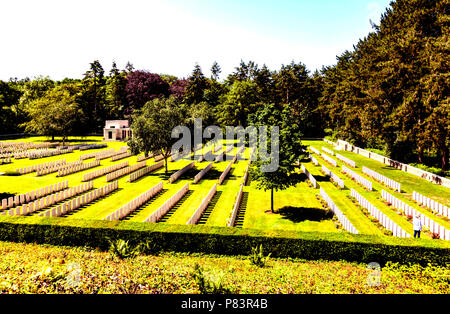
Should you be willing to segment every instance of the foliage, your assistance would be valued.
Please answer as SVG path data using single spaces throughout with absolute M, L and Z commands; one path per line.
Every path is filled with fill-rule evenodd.
M 22 94 L 18 87 L 10 82 L 6 82 L 0 81 L 0 134 L 11 134 L 19 129 L 18 125 L 21 121 L 18 114 L 15 109 L 15 105 L 17 105 Z
M 255 62 L 251 61 L 247 63 L 245 63 L 242 59 L 239 66 L 235 68 L 235 72 L 234 72 L 227 77 L 227 80 L 228 84 L 232 85 L 233 84 L 237 81 L 251 81 L 255 78 L 256 74 L 258 71 L 258 66 Z
M 196 64 L 193 71 L 191 75 L 188 79 L 188 82 L 185 88 L 184 102 L 188 104 L 194 104 L 199 103 L 205 100 L 204 97 L 204 93 L 207 88 L 208 82 L 203 73 L 200 66 Z
M 178 80 L 178 79 L 172 83 L 169 90 L 171 95 L 175 97 L 176 99 L 180 101 L 185 97 L 185 93 L 188 83 L 189 82 L 185 79 Z
M 63 218 L 20 217 L 0 216 L 0 241 L 7 241 L 45 243 L 54 245 L 90 247 L 108 250 L 110 246 L 109 239 L 123 239 L 134 247 L 147 241 L 153 241 L 159 244 L 161 250 L 167 251 L 231 255 L 247 255 L 251 248 L 262 244 L 268 253 L 274 258 L 303 258 L 311 260 L 341 260 L 363 262 L 368 262 L 376 261 L 382 265 L 389 261 L 403 263 L 414 263 L 424 265 L 431 264 L 444 265 L 450 263 L 450 249 L 446 241 L 421 239 L 405 239 L 367 235 L 355 235 L 344 233 L 293 232 L 277 230 L 260 230 L 162 224 L 152 224 L 74 219 L 70 220 Z
M 9 170 L 5 171 L 3 175 L 8 176 L 21 176 L 20 172 L 18 172 L 15 170 Z
M 128 242 L 122 239 L 121 239 L 110 241 L 110 248 L 109 250 L 111 254 L 121 259 L 129 258 L 133 258 L 137 256 L 139 253 L 139 248 L 131 246 Z
M 237 81 L 232 84 L 228 93 L 224 96 L 223 103 L 218 106 L 217 112 L 220 112 L 219 121 L 223 126 L 247 126 L 247 120 L 249 115 L 255 113 L 261 105 L 258 102 L 258 92 L 256 83 L 249 81 Z
M 135 71 L 127 76 L 126 92 L 127 96 L 126 96 L 129 104 L 133 110 L 141 109 L 147 102 L 157 98 L 161 98 L 169 96 L 169 84 L 165 81 L 157 74 L 152 73 L 145 71 Z
M 185 125 L 186 118 L 186 114 L 182 108 L 173 97 L 168 98 L 157 98 L 150 101 L 145 104 L 142 109 L 137 111 L 133 116 L 133 121 L 131 127 L 133 130 L 133 138 L 129 139 L 129 145 L 133 153 L 145 152 L 146 157 L 149 152 L 162 154 L 165 160 L 166 174 L 168 170 L 168 165 L 167 160 L 170 155 L 173 144 L 177 142 L 179 138 L 172 138 L 172 131 L 175 127 Z
M 200 265 L 197 262 L 194 266 L 194 269 L 191 275 L 197 284 L 199 288 L 200 294 L 229 294 L 230 290 L 224 286 L 224 275 L 214 274 L 210 274 L 206 273 Z
M 77 96 L 77 101 L 81 110 L 84 114 L 79 116 L 81 130 L 95 132 L 100 131 L 104 125 L 104 121 L 107 115 L 106 94 L 106 82 L 105 72 L 102 66 L 98 60 L 94 60 L 90 65 L 89 70 L 85 72 L 83 80 L 79 83 L 79 92 Z
M 448 13 L 448 5 L 443 0 L 396 0 L 383 15 L 379 26 L 375 27 L 374 31 L 355 45 L 353 51 L 347 51 L 338 57 L 337 65 L 322 70 L 323 88 L 320 100 L 321 110 L 327 115 L 328 127 L 335 129 L 338 137 L 354 142 L 357 146 L 377 148 L 387 151 L 391 158 L 409 163 L 417 150 L 417 162 L 423 163 L 423 154 L 427 151 L 435 151 L 441 156 L 441 169 L 445 171 L 448 167 L 450 135 L 450 111 L 448 107 L 449 80 L 448 48 L 444 48 L 448 41 L 449 25 L 446 17 Z
M 111 293 L 168 294 L 172 293 L 183 294 L 201 293 L 198 284 L 192 276 L 193 265 L 198 264 L 212 273 L 231 272 L 232 276 L 223 276 L 222 285 L 234 293 L 247 294 L 309 293 L 328 294 L 384 293 L 389 294 L 405 293 L 424 294 L 448 294 L 450 290 L 448 279 L 450 270 L 447 266 L 417 265 L 401 265 L 390 263 L 381 268 L 381 285 L 367 285 L 367 278 L 371 271 L 366 264 L 359 264 L 340 261 L 310 261 L 295 259 L 271 259 L 271 267 L 259 268 L 251 267 L 245 258 L 232 256 L 176 253 L 167 253 L 157 256 L 139 256 L 133 259 L 112 259 L 109 253 L 83 248 L 56 247 L 45 245 L 0 242 L 0 270 L 0 293 L 16 293 L 51 294 L 55 293 L 86 294 Z M 45 276 L 48 270 L 57 276 Z M 64 274 L 63 278 L 57 278 L 59 274 Z
M 222 72 L 220 66 L 215 60 L 211 68 L 211 78 L 213 81 L 217 81 L 219 78 L 220 73 Z
M 160 253 L 161 253 L 161 244 L 160 246 L 157 242 L 149 240 L 150 241 L 143 242 L 138 246 L 139 252 L 143 254 L 150 255 L 148 254 L 156 255 Z
M 252 163 L 250 173 L 253 180 L 258 182 L 257 188 L 267 190 L 271 190 L 271 211 L 274 212 L 273 203 L 273 191 L 283 190 L 300 182 L 300 177 L 294 173 L 297 161 L 305 156 L 304 147 L 301 143 L 301 133 L 298 125 L 293 122 L 291 109 L 286 105 L 281 108 L 273 104 L 263 106 L 256 114 L 250 116 L 249 120 L 251 125 L 258 127 L 264 126 L 271 127 L 275 126 L 279 127 L 279 139 L 273 139 L 267 134 L 267 143 L 259 143 L 258 152 L 259 159 Z M 267 151 L 270 155 L 270 159 L 261 159 L 261 155 L 262 145 L 266 145 L 271 148 L 273 143 L 275 148 L 278 144 L 278 152 L 271 151 Z M 275 161 L 279 163 L 277 169 L 266 171 L 263 167 Z M 272 131 L 268 129 L 268 134 Z
M 252 247 L 252 252 L 249 259 L 250 259 L 250 263 L 259 267 L 264 267 L 269 259 L 271 254 L 270 252 L 267 256 L 264 256 L 263 252 L 263 248 L 262 244 L 258 247 Z
M 45 93 L 55 87 L 55 82 L 48 77 L 38 76 L 32 80 L 26 81 L 19 87 L 22 93 L 22 94 L 19 100 L 18 108 L 24 111 L 28 108 L 33 101 L 40 98 L 45 96 Z
M 31 105 L 27 110 L 31 120 L 25 123 L 24 122 L 25 130 L 28 132 L 51 137 L 58 136 L 63 136 L 63 145 L 65 140 L 73 131 L 76 125 L 79 120 L 80 112 L 75 96 L 71 91 L 70 86 L 62 85 L 54 88 L 46 92 L 44 97 L 34 100 Z
M 110 71 L 110 75 L 107 80 L 106 89 L 106 99 L 108 108 L 108 112 L 107 117 L 110 119 L 123 119 L 124 116 L 132 113 L 128 105 L 126 90 L 126 86 L 127 82 L 126 78 L 127 74 L 125 71 L 119 71 L 115 62 L 113 62 L 112 67 Z

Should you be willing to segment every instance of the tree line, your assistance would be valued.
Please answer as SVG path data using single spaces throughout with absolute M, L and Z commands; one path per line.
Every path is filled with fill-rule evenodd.
M 66 79 L 57 82 L 46 77 L 0 82 L 0 133 L 5 134 L 25 131 L 50 136 L 66 136 L 70 134 L 100 133 L 107 119 L 137 119 L 138 114 L 145 111 L 145 105 L 150 101 L 154 107 L 168 102 L 172 108 L 178 108 L 186 121 L 194 117 L 200 117 L 208 124 L 227 126 L 248 125 L 252 117 L 260 115 L 270 106 L 281 112 L 289 108 L 289 118 L 303 137 L 317 137 L 328 136 L 333 139 L 341 138 L 361 147 L 376 151 L 403 162 L 425 164 L 447 170 L 449 165 L 450 129 L 449 80 L 449 19 L 450 5 L 445 0 L 398 0 L 393 2 L 382 16 L 379 25 L 373 24 L 373 30 L 350 50 L 337 57 L 337 63 L 311 73 L 303 63 L 294 61 L 275 70 L 251 61 L 242 61 L 227 78 L 221 78 L 221 66 L 215 62 L 211 67 L 211 76 L 207 78 L 197 64 L 188 78 L 182 78 L 135 69 L 130 62 L 121 71 L 114 62 L 108 74 L 98 60 L 92 62 L 82 79 Z M 270 123 L 279 123 L 274 117 Z

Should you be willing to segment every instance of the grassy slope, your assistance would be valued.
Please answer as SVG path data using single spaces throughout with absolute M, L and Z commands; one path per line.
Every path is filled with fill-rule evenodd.
M 241 256 L 232 257 L 226 256 L 164 253 L 158 256 L 143 255 L 127 260 L 120 260 L 107 253 L 78 248 L 55 247 L 46 245 L 22 244 L 0 242 L 0 268 L 4 270 L 0 275 L 0 293 L 200 293 L 199 288 L 191 274 L 196 263 L 202 266 L 208 277 L 212 275 L 223 275 L 224 285 L 234 293 L 342 293 L 346 294 L 367 293 L 437 293 L 448 294 L 450 290 L 447 278 L 450 276 L 448 268 L 424 268 L 413 266 L 399 268 L 393 265 L 381 268 L 379 285 L 370 285 L 368 279 L 372 273 L 365 264 L 342 262 L 294 260 L 290 259 L 270 259 L 265 267 L 261 268 L 251 265 L 247 257 Z

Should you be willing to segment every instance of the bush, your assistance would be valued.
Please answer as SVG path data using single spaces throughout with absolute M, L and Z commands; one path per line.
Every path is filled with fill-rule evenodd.
M 375 153 L 379 155 L 385 156 L 386 154 L 387 153 L 383 150 L 374 148 L 365 148 L 366 151 L 367 149 L 367 151 Z
M 162 251 L 161 244 L 160 246 L 157 242 L 149 240 L 149 241 L 144 242 L 139 245 L 139 250 L 142 254 L 149 255 L 157 255 Z
M 136 257 L 139 253 L 139 249 L 130 245 L 129 245 L 128 241 L 127 241 L 120 239 L 118 240 L 110 241 L 110 248 L 109 250 L 111 254 L 121 259 L 132 258 Z
M 224 274 L 211 273 L 207 274 L 197 262 L 194 267 L 194 270 L 191 275 L 199 286 L 199 289 L 202 294 L 227 294 L 231 293 L 230 289 L 226 288 L 223 281 Z
M 272 253 L 267 254 L 269 255 L 265 257 L 263 253 L 263 248 L 262 244 L 258 247 L 260 248 L 256 247 L 252 248 L 252 253 L 250 256 L 250 260 L 251 264 L 255 265 L 259 267 L 264 267 L 269 259 L 271 254 Z
M 26 242 L 66 246 L 92 247 L 107 251 L 110 247 L 110 239 L 122 239 L 132 246 L 137 246 L 147 241 L 151 241 L 158 244 L 158 248 L 165 251 L 229 255 L 247 255 L 253 247 L 263 245 L 267 253 L 271 253 L 271 257 L 291 258 L 300 258 L 312 260 L 342 260 L 366 263 L 377 261 L 381 266 L 388 261 L 403 263 L 416 263 L 424 265 L 431 263 L 441 265 L 450 264 L 450 243 L 442 240 L 397 238 L 371 235 L 356 235 L 345 232 L 333 233 L 303 232 L 295 232 L 279 230 L 257 230 L 222 227 L 211 227 L 200 225 L 182 225 L 154 224 L 122 221 L 86 220 L 79 220 L 63 218 L 0 216 L 0 241 Z
M 422 164 L 414 163 L 410 163 L 409 165 L 417 168 L 434 174 L 439 176 L 446 177 L 450 177 L 450 171 L 441 171 L 443 170 L 435 167 L 430 167 Z

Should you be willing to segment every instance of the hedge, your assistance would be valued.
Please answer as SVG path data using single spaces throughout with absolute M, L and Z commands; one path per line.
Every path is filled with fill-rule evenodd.
M 73 220 L 65 218 L 31 217 L 18 217 L 0 216 L 0 241 L 24 242 L 65 246 L 84 246 L 108 250 L 110 239 L 123 239 L 135 244 L 150 241 L 160 250 L 169 251 L 229 255 L 249 255 L 252 247 L 262 244 L 266 254 L 271 253 L 273 257 L 288 258 L 300 258 L 312 260 L 342 260 L 365 263 L 376 262 L 383 265 L 388 261 L 404 264 L 408 263 L 446 265 L 450 264 L 450 243 L 441 240 L 407 239 L 369 235 L 355 235 L 347 233 L 292 232 L 286 231 L 244 229 L 224 227 L 213 227 L 193 225 L 176 225 L 119 221 Z

